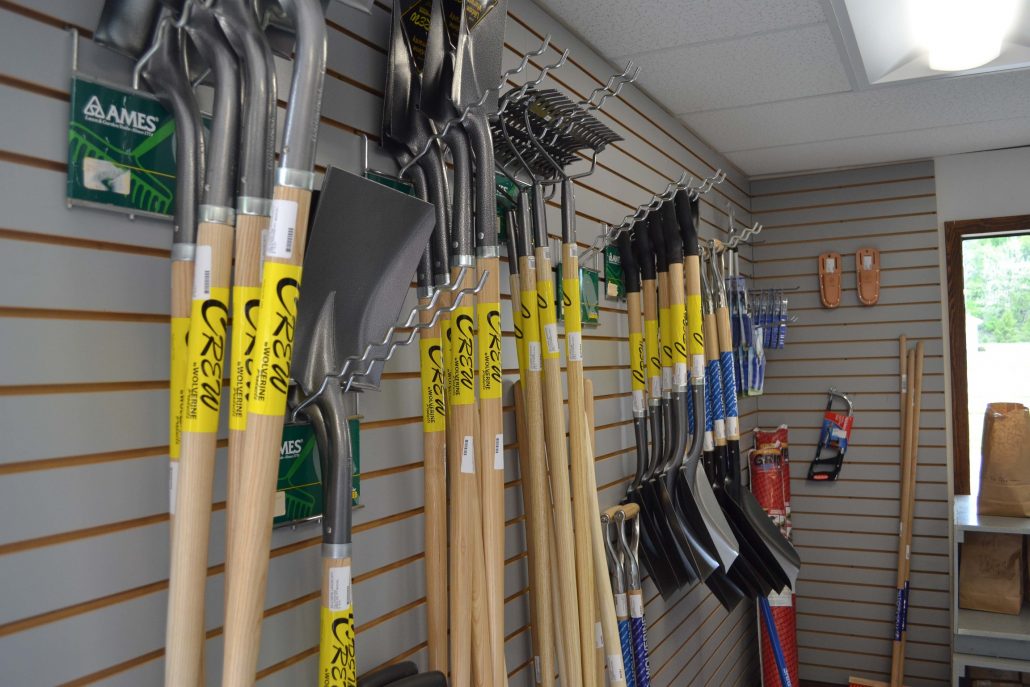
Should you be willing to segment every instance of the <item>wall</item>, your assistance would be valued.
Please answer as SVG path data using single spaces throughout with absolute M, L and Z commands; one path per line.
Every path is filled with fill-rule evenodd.
M 792 310 L 800 319 L 789 331 L 786 349 L 770 352 L 765 394 L 759 399 L 759 421 L 764 428 L 786 422 L 791 430 L 794 537 L 804 561 L 798 587 L 798 636 L 802 679 L 845 685 L 850 674 L 881 680 L 888 679 L 894 614 L 899 489 L 898 335 L 926 344 L 922 421 L 919 442 L 906 685 L 942 684 L 950 675 L 949 564 L 949 503 L 943 337 L 934 165 L 927 161 L 754 181 L 751 185 L 754 216 L 767 226 L 754 249 L 756 288 L 799 287 L 789 295 Z M 814 449 L 829 386 L 850 393 L 855 405 L 855 428 L 839 482 L 809 483 L 805 478 Z M 881 250 L 881 297 L 876 307 L 861 306 L 855 291 L 855 249 L 872 246 Z M 819 300 L 817 255 L 832 250 L 842 254 L 844 274 L 842 304 L 836 311 L 822 308 Z
M 102 0 L 6 1 L 0 4 L 0 98 L 4 104 L 4 124 L 0 129 L 0 204 L 5 210 L 0 236 L 0 434 L 5 442 L 0 458 L 0 572 L 0 657 L 5 683 L 23 686 L 63 684 L 147 685 L 160 683 L 168 564 L 166 418 L 169 227 L 166 223 L 65 206 L 63 189 L 70 55 L 69 25 L 88 37 L 98 18 Z M 359 665 L 364 670 L 406 658 L 425 661 L 420 435 L 415 355 L 408 349 L 389 366 L 381 393 L 363 399 L 363 509 L 355 513 L 355 562 Z M 627 139 L 604 153 L 596 175 L 578 185 L 580 242 L 592 242 L 602 221 L 617 221 L 684 170 L 699 178 L 728 163 L 632 87 L 623 101 L 609 101 L 601 118 Z M 647 581 L 646 597 L 656 685 L 753 685 L 757 669 L 753 611 L 746 605 L 727 615 L 701 587 L 663 601 Z M 358 169 L 361 132 L 377 140 L 389 13 L 380 3 L 367 15 L 334 3 L 330 11 L 329 67 L 317 162 Z M 318 528 L 275 532 L 260 662 L 262 685 L 313 684 L 316 663 L 319 572 Z M 633 467 L 625 318 L 618 303 L 606 302 L 601 326 L 585 335 L 587 370 L 597 393 L 597 474 L 602 508 L 618 501 Z M 508 471 L 507 659 L 513 685 L 529 685 L 525 556 L 510 394 L 505 398 Z M 553 30 L 555 47 L 571 47 L 573 60 L 551 81 L 580 99 L 605 80 L 612 69 L 527 0 L 513 1 L 505 51 L 506 68 Z M 220 664 L 225 481 L 223 448 L 219 455 L 207 591 L 207 681 L 216 684 Z M 742 227 L 750 220 L 746 178 L 729 167 L 730 178 L 702 206 L 705 236 L 725 227 L 727 203 L 734 207 Z M 745 430 L 758 420 L 755 402 L 741 406 Z M 512 341 L 505 339 L 508 382 L 515 368 Z M 280 62 L 280 93 L 287 93 L 288 65 Z M 549 207 L 552 236 L 560 224 L 556 207 Z M 505 331 L 511 332 L 510 308 L 505 304 Z M 374 167 L 390 165 L 373 151 Z

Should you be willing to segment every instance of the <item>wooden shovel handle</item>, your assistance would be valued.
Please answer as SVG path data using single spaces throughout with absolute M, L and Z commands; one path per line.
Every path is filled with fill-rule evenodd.
M 185 399 L 186 367 L 188 352 L 188 335 L 192 293 L 193 271 L 193 259 L 172 261 L 171 266 L 171 314 L 169 347 L 170 355 L 169 427 L 170 487 L 170 528 L 174 519 L 176 486 L 181 448 L 182 416 Z
M 165 672 L 166 684 L 202 684 L 201 668 L 204 640 L 204 604 L 216 445 L 227 338 L 228 308 L 233 238 L 233 226 L 202 222 L 198 229 L 197 252 L 190 323 L 191 336 L 187 354 L 183 428 L 175 509 L 176 525 L 173 529 L 169 582 Z
M 285 388 L 280 388 L 289 375 L 302 260 L 307 231 L 311 192 L 304 189 L 276 186 L 273 198 L 273 221 L 269 231 L 270 245 L 265 254 L 262 281 L 262 304 L 255 345 L 255 373 L 252 382 L 243 452 L 248 458 L 241 475 L 236 499 L 241 517 L 234 522 L 235 538 L 229 544 L 234 569 L 226 607 L 223 671 L 223 687 L 250 687 L 254 683 L 260 645 L 260 629 L 266 592 L 277 468 L 286 403 Z M 288 225 L 293 239 L 288 252 L 279 233 L 285 231 Z

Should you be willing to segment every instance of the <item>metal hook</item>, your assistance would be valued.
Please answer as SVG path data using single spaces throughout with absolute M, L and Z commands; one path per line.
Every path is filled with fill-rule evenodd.
M 404 323 L 390 327 L 380 342 L 368 344 L 360 356 L 351 356 L 345 359 L 341 372 L 325 375 L 317 391 L 304 399 L 293 411 L 291 420 L 296 421 L 300 413 L 319 398 L 327 389 L 332 380 L 345 379 L 343 392 L 349 391 L 355 378 L 368 375 L 375 363 L 390 361 L 397 349 L 410 345 L 420 330 L 431 328 L 437 324 L 442 315 L 454 312 L 466 295 L 473 295 L 481 292 L 489 275 L 489 271 L 484 271 L 475 287 L 462 289 L 456 293 L 452 304 L 444 308 L 437 309 L 429 322 L 413 324 L 420 312 L 428 310 L 437 302 L 441 293 L 455 291 L 458 284 L 463 281 L 467 267 L 462 267 L 457 278 L 449 285 L 436 290 L 428 303 L 416 306 L 412 309 Z M 412 327 L 407 337 L 397 341 L 391 341 L 397 330 L 405 327 Z M 388 344 L 389 348 L 385 354 L 378 356 L 372 356 L 374 350 Z M 366 362 L 365 368 L 360 371 L 352 371 L 353 366 Z
M 492 94 L 500 91 L 511 77 L 524 71 L 529 62 L 530 57 L 540 55 L 548 48 L 550 38 L 548 34 L 538 50 L 526 54 L 516 67 L 504 72 L 496 85 L 485 90 L 479 100 L 464 107 L 459 116 L 447 121 L 443 127 L 428 139 L 422 149 L 399 170 L 398 176 L 404 177 L 409 169 L 430 151 L 437 142 L 443 140 L 450 129 L 465 122 L 470 114 L 484 105 Z M 564 65 L 569 55 L 569 50 L 565 49 L 558 62 L 543 66 L 537 79 L 526 83 L 519 89 L 520 97 L 533 86 L 539 85 L 546 77 L 547 73 Z M 497 114 L 503 112 L 509 101 L 502 97 Z

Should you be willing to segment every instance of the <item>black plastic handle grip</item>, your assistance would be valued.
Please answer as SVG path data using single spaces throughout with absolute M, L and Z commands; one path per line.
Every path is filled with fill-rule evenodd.
M 668 260 L 665 247 L 664 233 L 661 221 L 657 212 L 651 212 L 647 219 L 648 232 L 654 254 L 658 272 L 668 272 Z
M 684 247 L 673 201 L 664 202 L 660 209 L 660 219 L 663 229 L 663 235 L 668 263 L 683 263 Z
M 695 215 L 696 202 L 690 200 L 689 192 L 682 190 L 675 195 L 675 211 L 681 234 L 684 254 L 688 256 L 699 256 L 698 236 Z
M 643 281 L 647 280 L 654 281 L 656 278 L 654 255 L 647 226 L 646 221 L 638 221 L 633 228 L 632 233 L 632 242 L 635 253 L 636 261 Z
M 624 279 L 625 288 L 627 293 L 637 293 L 641 291 L 640 276 L 640 271 L 633 254 L 633 248 L 629 234 L 624 232 L 618 236 L 617 242 Z
M 418 670 L 417 666 L 412 662 L 404 662 L 388 666 L 368 674 L 358 680 L 358 687 L 385 687 L 399 680 L 404 679 L 417 674 Z

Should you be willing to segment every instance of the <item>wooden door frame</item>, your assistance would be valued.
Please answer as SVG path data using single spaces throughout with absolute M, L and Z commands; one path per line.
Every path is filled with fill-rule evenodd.
M 966 373 L 966 341 L 964 289 L 964 274 L 962 256 L 962 241 L 967 238 L 1025 234 L 1030 232 L 1030 214 L 944 222 L 945 260 L 949 322 L 951 390 L 951 403 L 954 494 L 959 495 L 970 494 L 969 452 L 968 383 Z

